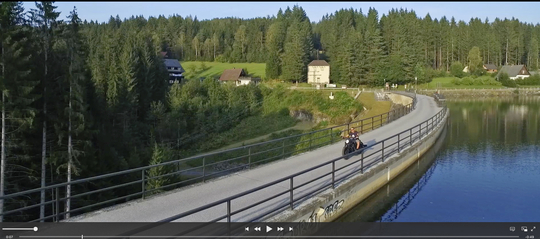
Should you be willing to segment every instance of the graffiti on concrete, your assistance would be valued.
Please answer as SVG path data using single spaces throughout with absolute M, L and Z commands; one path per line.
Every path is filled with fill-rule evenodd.
M 300 220 L 297 228 L 295 228 L 294 235 L 302 235 L 303 233 L 307 233 L 312 232 L 318 228 L 318 222 L 329 218 L 334 215 L 341 210 L 344 203 L 344 199 L 340 199 L 333 202 L 329 204 L 325 207 L 320 207 L 312 211 L 307 218 Z
M 337 200 L 331 204 L 324 208 L 324 213 L 323 215 L 325 219 L 330 217 L 340 210 L 341 209 L 344 202 L 344 199 L 340 199 L 342 200 Z
M 336 213 L 341 209 L 344 202 L 344 199 L 340 199 L 342 200 L 337 200 L 325 207 L 322 207 L 322 206 L 318 209 L 317 210 L 313 210 L 311 214 L 305 219 L 300 220 L 301 223 L 309 223 L 320 222 L 322 218 L 323 219 L 326 219 L 332 216 Z

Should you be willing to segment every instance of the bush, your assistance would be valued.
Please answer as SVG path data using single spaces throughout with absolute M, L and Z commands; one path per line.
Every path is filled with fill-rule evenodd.
M 425 71 L 425 81 L 422 83 L 427 83 L 432 82 L 432 81 L 434 78 L 447 77 L 447 75 L 445 71 L 443 70 L 437 70 L 430 68 L 432 67 L 427 67 Z
M 516 82 L 519 85 L 540 85 L 540 75 L 531 75 L 530 77 L 522 79 L 517 79 Z
M 510 79 L 507 73 L 501 73 L 499 76 L 499 82 L 501 82 L 503 86 L 510 87 L 516 87 L 517 85 L 515 81 Z
M 497 86 L 501 85 L 501 83 L 497 81 L 493 78 L 489 76 L 482 76 L 475 79 L 476 83 L 476 85 L 486 85 Z
M 452 84 L 457 85 L 461 85 L 461 79 L 457 77 L 453 77 L 452 81 L 451 79 Z
M 482 76 L 486 74 L 486 70 L 482 68 L 479 68 L 474 71 L 470 74 L 476 77 L 479 76 Z
M 217 57 L 216 55 L 215 62 L 219 62 L 224 63 L 226 62 L 225 56 L 221 55 L 218 55 Z
M 475 84 L 475 80 L 470 77 L 465 77 L 461 80 L 461 84 L 464 85 L 473 85 Z
M 460 62 L 456 61 L 457 62 L 453 62 L 450 68 L 451 74 L 456 77 L 460 77 L 460 78 L 465 75 L 464 74 L 463 70 L 464 68 L 463 66 Z

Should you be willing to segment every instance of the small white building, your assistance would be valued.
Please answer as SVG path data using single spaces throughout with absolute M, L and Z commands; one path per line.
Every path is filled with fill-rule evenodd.
M 240 69 L 228 69 L 224 71 L 219 80 L 221 82 L 232 82 L 237 86 L 243 85 L 247 85 L 251 83 L 258 84 L 260 80 L 260 78 L 254 78 L 250 76 L 247 75 L 243 69 L 239 68 Z
M 324 60 L 315 60 L 308 64 L 308 83 L 311 84 L 329 84 L 330 82 L 330 77 L 329 79 L 330 71 L 330 65 Z
M 519 78 L 525 78 L 530 77 L 530 74 L 525 65 L 507 65 L 502 67 L 497 76 L 497 80 L 498 79 L 501 73 L 507 73 L 510 79 L 515 80 Z

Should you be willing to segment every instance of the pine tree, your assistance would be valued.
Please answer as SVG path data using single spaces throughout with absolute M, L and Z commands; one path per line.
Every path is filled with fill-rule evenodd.
M 380 73 L 381 62 L 383 57 L 383 40 L 380 31 L 377 10 L 370 8 L 367 18 L 367 22 L 365 34 L 365 38 L 366 43 L 364 45 L 367 50 L 366 55 L 366 59 L 367 73 L 366 78 L 368 82 L 374 82 L 378 79 L 380 79 L 379 73 Z
M 307 66 L 309 59 L 309 54 L 312 48 L 308 39 L 310 36 L 308 32 L 309 29 L 305 28 L 307 22 L 299 22 L 295 20 L 291 24 L 287 32 L 286 42 L 284 48 L 285 57 L 283 59 L 283 78 L 290 81 L 299 82 L 306 79 L 307 70 Z
M 272 24 L 271 24 L 267 32 L 267 36 L 266 47 L 268 53 L 267 56 L 265 73 L 267 79 L 277 79 L 281 74 L 281 57 L 280 57 L 283 52 L 284 33 L 286 33 L 285 24 L 283 21 L 278 20 Z
M 0 35 L 0 46 L 1 50 L 0 63 L 1 67 L 0 84 L 0 89 L 2 93 L 1 109 L 2 113 L 1 146 L 0 187 L 0 197 L 4 196 L 7 185 L 10 185 L 6 181 L 7 149 L 12 148 L 10 155 L 18 148 L 23 146 L 25 140 L 20 138 L 22 134 L 20 133 L 21 127 L 29 128 L 35 115 L 35 110 L 30 105 L 35 99 L 31 93 L 36 83 L 29 78 L 31 69 L 29 65 L 31 56 L 30 52 L 34 50 L 30 44 L 31 36 L 28 27 L 24 25 L 22 2 L 2 2 L 0 5 L 0 28 L 2 32 Z M 0 199 L 0 213 L 4 213 L 4 200 Z M 18 129 L 16 131 L 8 135 L 8 128 Z M 7 144 L 8 138 L 17 144 Z M 18 156 L 14 158 L 28 158 L 24 155 Z M 4 220 L 4 216 L 0 216 L 0 222 Z M 8 118 L 11 122 L 7 122 Z M 15 139 L 19 136 L 18 140 Z
M 55 36 L 54 32 L 57 22 L 56 20 L 61 12 L 54 11 L 57 7 L 52 5 L 55 2 L 47 2 L 44 1 L 40 2 L 36 2 L 37 9 L 32 9 L 31 16 L 36 25 L 39 29 L 41 48 L 43 59 L 42 63 L 44 71 L 42 77 L 42 81 L 41 86 L 43 90 L 42 101 L 43 99 L 42 118 L 43 126 L 42 137 L 42 157 L 41 180 L 41 187 L 45 187 L 47 156 L 47 97 L 49 93 L 47 91 L 47 86 L 52 79 L 50 79 L 49 68 L 50 63 L 49 60 L 51 52 L 51 47 Z M 41 193 L 41 202 L 44 203 L 45 197 L 45 193 L 44 189 Z M 43 211 L 42 207 L 41 211 Z
M 67 182 L 71 181 L 72 170 L 76 174 L 78 174 L 77 169 L 74 163 L 80 164 L 78 161 L 78 156 L 82 154 L 83 150 L 79 150 L 73 145 L 81 145 L 73 142 L 73 137 L 81 134 L 84 130 L 85 121 L 84 118 L 85 108 L 83 100 L 83 93 L 84 95 L 82 84 L 84 80 L 85 62 L 85 54 L 83 46 L 82 38 L 79 32 L 81 21 L 78 15 L 75 6 L 68 17 L 69 21 L 65 34 L 69 63 L 67 75 L 69 88 L 68 105 L 67 109 L 68 113 L 68 122 L 67 167 Z M 66 218 L 69 218 L 70 205 L 71 200 L 67 198 L 66 205 Z M 71 189 L 70 185 L 66 185 L 66 197 L 70 197 L 71 193 Z M 85 142 L 81 140 L 78 142 Z

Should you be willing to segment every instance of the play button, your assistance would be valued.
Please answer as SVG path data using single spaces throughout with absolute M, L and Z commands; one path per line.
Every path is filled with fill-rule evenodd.
M 266 226 L 266 232 L 268 232 L 272 230 L 272 228 L 268 226 Z

